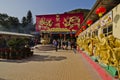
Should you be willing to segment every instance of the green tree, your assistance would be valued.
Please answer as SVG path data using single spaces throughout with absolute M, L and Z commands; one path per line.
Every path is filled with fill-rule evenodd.
M 27 24 L 27 20 L 26 17 L 23 17 L 22 20 L 22 25 L 24 28 Z
M 31 11 L 29 10 L 27 14 L 27 23 L 32 23 L 33 25 L 33 20 Z
M 12 26 L 18 26 L 19 22 L 18 18 L 16 17 L 11 17 L 11 16 L 7 19 L 9 20 L 9 24 Z
M 0 25 L 7 26 L 9 21 L 8 20 L 8 15 L 6 14 L 0 14 Z
M 13 24 L 15 25 L 13 26 L 18 26 L 19 24 L 19 19 L 16 17 L 13 18 L 14 22 Z

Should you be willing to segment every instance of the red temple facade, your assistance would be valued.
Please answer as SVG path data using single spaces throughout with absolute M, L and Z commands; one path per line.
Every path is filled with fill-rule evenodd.
M 65 13 L 67 14 L 57 14 L 43 15 L 37 15 L 36 18 L 36 31 L 47 32 L 64 32 L 75 31 L 79 29 L 80 25 L 83 21 L 83 13 L 79 13 L 69 14 Z

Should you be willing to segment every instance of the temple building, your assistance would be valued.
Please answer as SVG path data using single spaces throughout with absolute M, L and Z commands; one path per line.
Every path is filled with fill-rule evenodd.
M 57 14 L 41 15 L 36 15 L 36 30 L 40 32 L 41 39 L 47 42 L 48 43 L 49 43 L 54 39 L 60 39 L 65 40 L 70 39 L 68 40 L 72 39 L 75 39 L 75 34 L 77 30 L 78 30 L 80 26 L 83 21 L 83 15 L 85 14 L 81 13 L 74 13 L 70 14 L 66 13 L 64 14 Z

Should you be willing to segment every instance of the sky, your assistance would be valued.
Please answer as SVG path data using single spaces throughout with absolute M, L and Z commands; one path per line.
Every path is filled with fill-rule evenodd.
M 59 14 L 69 11 L 80 8 L 85 9 L 91 9 L 96 1 L 97 0 L 0 0 L 0 13 L 5 13 L 9 15 L 10 16 L 18 17 L 19 21 L 21 22 L 22 17 L 27 15 L 27 11 L 28 13 L 29 9 L 32 13 L 33 19 L 35 24 L 35 16 L 38 15 L 56 14 Z

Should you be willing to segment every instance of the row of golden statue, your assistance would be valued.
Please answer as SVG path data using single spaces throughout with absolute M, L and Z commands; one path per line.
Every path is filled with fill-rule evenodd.
M 112 35 L 106 36 L 103 34 L 98 35 L 100 36 L 92 36 L 92 38 L 88 37 L 81 37 L 83 38 L 78 37 L 77 39 L 77 43 L 78 47 L 84 49 L 84 52 L 85 50 L 88 54 L 88 55 L 96 57 L 98 60 L 98 62 L 103 64 L 115 67 L 118 71 L 119 77 L 120 75 L 120 69 L 119 67 L 120 63 L 119 59 L 120 61 L 120 40 L 116 38 Z

